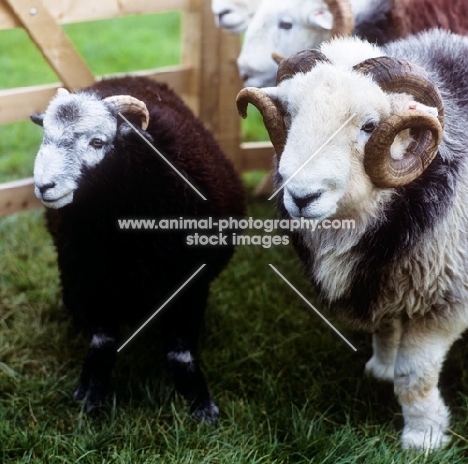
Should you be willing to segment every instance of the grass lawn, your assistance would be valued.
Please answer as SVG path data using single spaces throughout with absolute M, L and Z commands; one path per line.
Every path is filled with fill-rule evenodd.
M 291 246 L 239 246 L 233 260 L 213 285 L 201 345 L 205 373 L 221 414 L 218 428 L 196 423 L 188 414 L 186 404 L 176 395 L 164 371 L 158 344 L 153 343 L 158 331 L 157 320 L 119 354 L 109 406 L 96 417 L 87 417 L 72 396 L 88 341 L 73 330 L 61 300 L 54 251 L 39 210 L 0 219 L 0 463 L 56 463 L 213 464 L 314 463 L 411 464 L 416 463 L 455 464 L 468 462 L 468 416 L 468 370 L 464 370 L 468 356 L 466 340 L 459 341 L 452 350 L 441 377 L 441 391 L 452 412 L 453 441 L 447 449 L 433 454 L 400 451 L 398 439 L 402 428 L 402 417 L 391 386 L 363 377 L 364 364 L 371 355 L 370 335 L 340 329 L 359 350 L 355 353 L 322 322 L 267 265 L 272 262 L 305 296 L 315 301 Z M 178 35 L 178 14 L 76 25 L 65 28 L 97 74 L 177 63 L 178 48 L 169 49 L 166 37 Z M 31 163 L 40 142 L 41 130 L 27 122 L 0 127 L 0 175 L 5 179 L 32 174 Z M 27 47 L 18 31 L 0 32 L 0 65 L 17 62 L 21 71 L 13 79 L 10 72 L 0 78 L 0 88 L 51 82 L 55 78 L 41 71 L 40 57 Z M 164 62 L 143 61 L 133 68 L 131 42 L 139 50 L 152 23 L 161 25 L 151 29 L 152 39 L 164 49 Z M 249 195 L 249 216 L 266 219 L 276 217 L 273 203 Z M 249 192 L 260 177 L 255 173 L 244 176 Z M 124 31 L 135 31 L 136 39 L 120 41 Z M 161 56 L 152 44 L 145 53 Z M 20 51 L 8 41 L 19 40 Z M 116 57 L 115 49 L 126 56 Z M 166 26 L 159 39 L 153 39 Z

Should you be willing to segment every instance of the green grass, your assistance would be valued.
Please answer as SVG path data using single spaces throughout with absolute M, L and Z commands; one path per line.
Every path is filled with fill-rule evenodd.
M 55 253 L 43 223 L 41 210 L 0 219 L 0 463 L 36 463 L 235 464 L 313 463 L 406 464 L 420 463 L 455 464 L 468 462 L 468 441 L 455 435 L 449 448 L 433 454 L 400 451 L 398 440 L 403 421 L 391 387 L 363 377 L 364 364 L 371 355 L 370 336 L 340 328 L 358 349 L 357 354 L 320 321 L 268 266 L 271 262 L 305 295 L 315 302 L 291 245 L 266 248 L 259 246 L 239 246 L 233 261 L 213 285 L 201 344 L 204 369 L 222 416 L 218 428 L 195 423 L 188 414 L 186 404 L 176 395 L 165 373 L 157 343 L 157 321 L 119 355 L 110 405 L 97 417 L 87 417 L 72 396 L 88 341 L 74 331 L 61 301 Z M 171 64 L 178 61 L 178 15 L 173 13 L 167 16 L 125 18 L 114 21 L 68 26 L 67 30 L 95 73 L 102 74 Z M 0 88 L 51 82 L 55 80 L 19 31 L 0 32 Z M 41 139 L 41 130 L 29 122 L 0 127 L 0 179 L 15 178 L 32 174 L 32 161 Z M 464 369 L 468 356 L 466 340 L 458 342 L 452 350 L 441 377 L 442 394 L 451 408 L 453 432 L 464 438 L 468 429 L 468 370 Z M 275 218 L 273 203 L 249 196 L 249 215 L 258 218 Z M 250 191 L 260 180 L 262 172 L 243 176 Z M 263 138 L 265 133 L 252 125 L 250 138 Z
M 468 455 L 467 441 L 455 437 L 449 449 L 430 455 L 399 450 L 398 438 L 402 427 L 400 409 L 393 396 L 392 387 L 363 377 L 363 367 L 370 354 L 370 336 L 341 329 L 359 350 L 355 353 L 317 318 L 271 270 L 267 263 L 273 263 L 306 295 L 314 301 L 291 246 L 282 246 L 266 249 L 259 246 L 240 246 L 230 265 L 213 285 L 201 344 L 205 370 L 212 391 L 221 410 L 220 425 L 215 428 L 195 423 L 188 414 L 186 404 L 174 392 L 164 370 L 157 343 L 157 321 L 119 355 L 114 377 L 114 392 L 109 406 L 97 417 L 89 418 L 71 398 L 87 343 L 85 339 L 74 332 L 61 301 L 53 246 L 43 226 L 41 210 L 3 218 L 0 222 L 0 409 L 0 462 L 9 463 L 219 463 L 436 463 L 452 464 L 466 462 Z M 442 376 L 442 391 L 453 412 L 453 430 L 464 437 L 467 428 L 468 376 L 462 371 L 468 352 L 465 343 L 455 345 Z M 249 215 L 258 218 L 274 218 L 275 213 L 270 201 L 249 197 Z

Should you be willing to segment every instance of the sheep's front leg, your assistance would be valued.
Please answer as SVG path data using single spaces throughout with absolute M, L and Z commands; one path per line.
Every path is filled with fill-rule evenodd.
M 389 381 L 394 381 L 394 369 L 397 352 L 401 337 L 402 331 L 402 324 L 400 319 L 395 319 L 381 323 L 379 329 L 373 335 L 373 355 L 370 360 L 366 363 L 365 372 L 380 380 Z
M 82 370 L 78 386 L 74 394 L 75 400 L 82 400 L 86 399 L 86 411 L 89 413 L 101 405 L 106 401 L 110 386 L 112 370 L 114 366 L 117 353 L 117 338 L 114 333 L 100 329 L 94 332 Z
M 445 356 L 453 343 L 467 326 L 459 321 L 420 318 L 408 321 L 404 328 L 395 365 L 395 392 L 402 407 L 404 419 L 404 427 L 401 439 L 403 448 L 430 449 L 436 449 L 441 447 L 450 440 L 446 433 L 450 420 L 449 411 L 442 399 L 438 387 L 439 375 Z
M 211 396 L 203 373 L 200 367 L 197 351 L 198 337 L 203 318 L 204 309 L 208 291 L 192 292 L 179 302 L 177 307 L 169 307 L 163 318 L 163 344 L 168 370 L 174 382 L 176 389 L 190 404 L 190 411 L 197 419 L 213 424 L 217 422 L 219 411 Z

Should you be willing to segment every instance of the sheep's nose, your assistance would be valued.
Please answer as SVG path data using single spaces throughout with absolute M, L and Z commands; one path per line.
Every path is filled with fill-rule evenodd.
M 40 186 L 38 185 L 37 187 L 41 194 L 43 195 L 50 189 L 54 188 L 56 185 L 56 183 L 55 182 L 51 182 Z
M 242 73 L 244 74 L 240 74 L 242 75 L 240 76 L 243 82 L 246 82 L 250 77 L 250 75 L 246 73 Z
M 302 197 L 296 197 L 298 196 L 291 195 L 294 202 L 296 206 L 300 209 L 306 207 L 311 203 L 317 200 L 321 196 L 323 192 L 319 191 Z
M 219 22 L 221 22 L 221 21 L 223 17 L 224 16 L 228 14 L 232 13 L 232 9 L 226 9 L 222 10 L 222 11 L 218 13 Z

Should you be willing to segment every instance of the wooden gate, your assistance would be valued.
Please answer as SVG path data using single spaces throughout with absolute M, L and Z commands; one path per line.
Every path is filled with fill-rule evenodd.
M 71 0 L 0 0 L 0 29 L 23 27 L 61 81 L 55 84 L 5 90 L 0 91 L 0 125 L 28 119 L 31 114 L 43 111 L 59 86 L 73 90 L 90 85 L 97 80 L 61 28 L 61 24 L 110 18 L 133 14 L 156 13 L 177 10 L 182 10 L 182 55 L 181 64 L 174 67 L 140 71 L 130 74 L 142 75 L 169 83 L 174 89 L 213 132 L 225 152 L 232 160 L 239 171 L 269 168 L 272 152 L 271 143 L 241 143 L 240 119 L 235 108 L 235 97 L 242 85 L 238 76 L 236 61 L 239 51 L 239 37 L 226 34 L 215 27 L 210 5 L 212 0 L 82 0 L 78 2 Z M 40 203 L 34 196 L 32 179 L 23 179 L 17 181 L 0 184 L 0 216 L 39 207 Z

